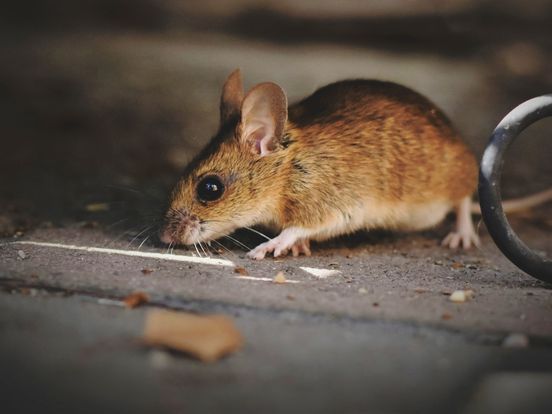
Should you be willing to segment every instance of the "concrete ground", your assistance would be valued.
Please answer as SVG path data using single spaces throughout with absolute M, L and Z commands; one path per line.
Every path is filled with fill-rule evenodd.
M 244 258 L 244 251 L 236 248 L 210 256 L 222 264 L 195 263 L 176 259 L 203 260 L 195 252 L 179 250 L 170 252 L 147 243 L 140 248 L 130 240 L 118 241 L 105 231 L 76 227 L 36 230 L 20 238 L 5 240 L 0 249 L 0 310 L 2 385 L 2 406 L 11 408 L 8 412 L 216 412 L 413 413 L 417 412 L 504 413 L 548 412 L 552 406 L 549 390 L 552 383 L 552 293 L 549 287 L 517 270 L 494 247 L 483 231 L 484 248 L 468 252 L 452 252 L 437 245 L 438 231 L 420 235 L 380 235 L 375 239 L 367 235 L 318 246 L 313 257 L 270 259 L 258 262 Z M 149 305 L 201 313 L 222 313 L 233 317 L 245 338 L 245 348 L 219 362 L 206 365 L 176 353 L 144 347 L 140 341 L 146 307 L 125 310 L 120 300 L 136 291 L 148 293 Z M 547 244 L 549 236 L 536 223 L 524 222 L 522 235 Z M 456 289 L 472 289 L 475 297 L 464 303 L 451 303 L 448 295 Z M 285 272 L 286 284 L 272 283 L 278 271 Z M 128 256 L 129 254 L 160 253 L 162 258 Z M 108 249 L 97 251 L 78 250 L 75 246 Z M 235 272 L 235 265 L 246 269 L 247 276 Z M 250 244 L 256 241 L 240 235 L 240 239 Z
M 375 2 L 372 9 L 353 2 L 312 1 L 265 1 L 253 8 L 250 0 L 238 0 L 215 8 L 212 1 L 146 1 L 87 2 L 77 7 L 65 0 L 49 0 L 26 7 L 15 5 L 0 16 L 0 140 L 0 411 L 11 413 L 47 412 L 198 413 L 543 413 L 552 412 L 552 287 L 524 274 L 500 254 L 480 222 L 481 248 L 464 252 L 445 250 L 438 243 L 452 225 L 452 217 L 433 231 L 409 235 L 380 232 L 354 235 L 314 246 L 314 256 L 253 262 L 245 258 L 245 249 L 263 240 L 245 231 L 234 235 L 239 244 L 226 240 L 209 252 L 181 249 L 170 251 L 154 242 L 154 221 L 173 181 L 216 129 L 220 86 L 230 70 L 241 66 L 248 87 L 267 79 L 281 84 L 293 102 L 334 79 L 362 77 L 392 80 L 421 91 L 445 110 L 479 158 L 494 126 L 516 104 L 552 89 L 551 12 L 544 2 L 534 0 L 520 9 L 516 2 L 451 1 L 440 10 L 426 2 Z M 246 342 L 243 349 L 214 364 L 203 364 L 179 353 L 145 347 L 140 340 L 146 311 L 155 306 L 203 314 L 220 313 L 233 317 Z M 551 186 L 550 119 L 529 128 L 508 152 L 502 189 L 506 197 L 527 194 Z M 545 256 L 552 254 L 551 204 L 509 218 L 522 239 Z M 137 291 L 148 293 L 149 303 L 135 309 L 124 309 L 122 298 Z M 455 290 L 473 290 L 473 297 L 464 303 L 452 303 L 448 297 Z M 287 284 L 272 283 L 278 271 L 284 273 Z

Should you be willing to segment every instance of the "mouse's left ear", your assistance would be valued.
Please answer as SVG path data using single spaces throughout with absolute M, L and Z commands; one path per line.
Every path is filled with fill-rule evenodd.
M 240 109 L 244 96 L 243 87 L 240 69 L 235 69 L 228 77 L 223 87 L 220 103 L 220 124 L 221 126 L 234 117 L 239 117 Z
M 285 124 L 287 120 L 287 98 L 282 88 L 274 83 L 268 82 L 259 84 L 249 91 L 243 101 L 241 109 L 241 135 L 240 140 L 255 153 L 264 156 L 270 154 L 276 147 L 278 142 L 283 136 Z

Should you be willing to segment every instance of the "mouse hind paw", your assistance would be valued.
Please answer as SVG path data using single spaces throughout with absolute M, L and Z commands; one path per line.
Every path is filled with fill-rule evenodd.
M 296 243 L 291 247 L 292 255 L 297 258 L 300 254 L 304 254 L 306 256 L 311 256 L 310 243 L 308 239 L 303 239 L 296 241 Z
M 480 246 L 480 239 L 475 232 L 461 232 L 453 231 L 448 234 L 443 240 L 441 244 L 452 249 L 460 247 L 464 249 L 468 249 L 473 246 L 478 247 Z
M 480 240 L 474 229 L 470 211 L 470 198 L 466 196 L 460 203 L 457 209 L 456 225 L 456 229 L 448 234 L 443 240 L 441 244 L 450 248 L 453 249 L 460 247 L 467 250 L 473 246 L 478 247 L 480 246 Z

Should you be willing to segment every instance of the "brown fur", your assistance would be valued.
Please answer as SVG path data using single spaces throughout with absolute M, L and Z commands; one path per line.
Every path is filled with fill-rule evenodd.
M 302 101 L 289 107 L 288 118 L 282 133 L 278 132 L 267 155 L 261 156 L 243 136 L 244 126 L 236 106 L 240 99 L 236 84 L 226 85 L 221 104 L 221 126 L 219 132 L 203 152 L 189 165 L 171 197 L 171 209 L 197 217 L 198 226 L 202 229 L 201 235 L 194 239 L 185 237 L 186 230 L 173 222 L 164 229 L 165 239 L 186 244 L 221 237 L 240 227 L 263 224 L 280 229 L 289 227 L 318 228 L 328 225 L 336 219 L 353 221 L 353 207 L 366 198 L 385 209 L 397 205 L 421 206 L 429 202 L 443 202 L 452 207 L 475 190 L 477 169 L 475 158 L 458 136 L 445 115 L 428 100 L 414 91 L 392 83 L 368 80 L 352 80 L 335 83 L 322 88 Z M 223 180 L 226 190 L 222 198 L 214 202 L 202 203 L 196 198 L 195 189 L 198 182 L 206 174 L 216 174 Z M 389 218 L 363 224 L 365 228 L 377 227 L 404 228 Z M 359 229 L 352 225 L 338 231 L 342 233 Z M 335 233 L 316 237 L 321 240 Z

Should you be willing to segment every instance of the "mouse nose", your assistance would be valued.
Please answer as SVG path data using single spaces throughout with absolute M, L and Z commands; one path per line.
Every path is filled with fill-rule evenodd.
M 168 244 L 174 242 L 173 236 L 171 231 L 167 228 L 162 228 L 159 232 L 159 238 L 162 243 Z
M 199 228 L 200 224 L 197 216 L 183 209 L 172 209 L 165 215 L 165 222 L 159 232 L 159 238 L 161 242 L 168 244 L 172 243 L 177 244 L 188 244 L 199 232 Z

